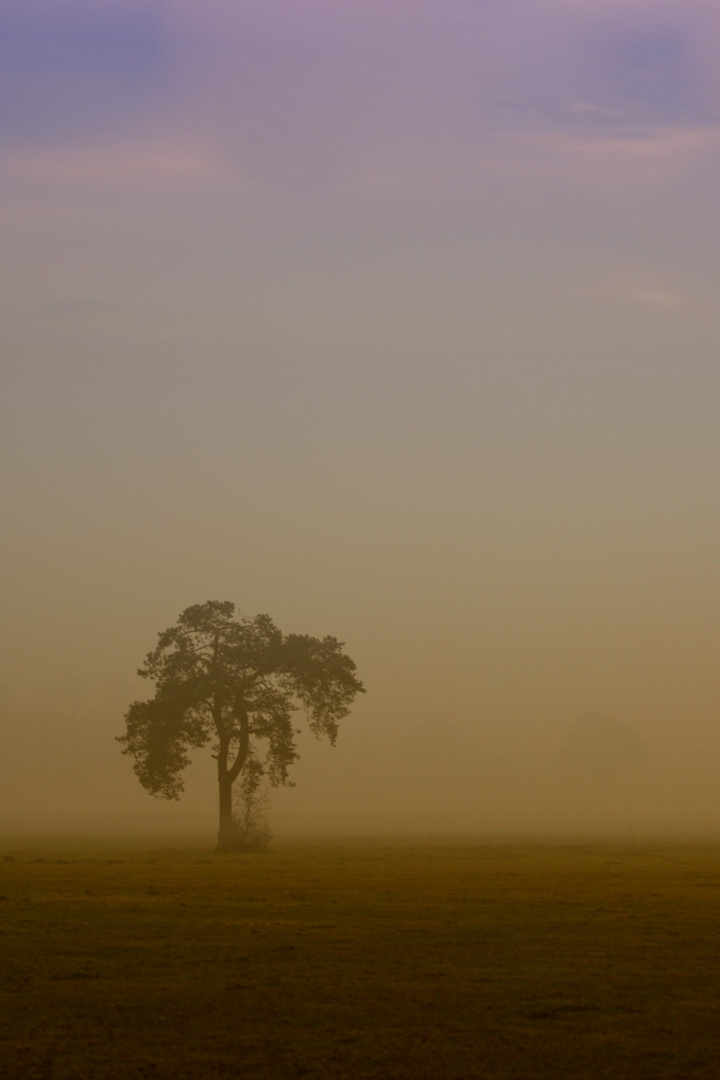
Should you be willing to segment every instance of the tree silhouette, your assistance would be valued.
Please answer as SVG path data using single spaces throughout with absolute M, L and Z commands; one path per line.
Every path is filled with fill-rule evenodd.
M 355 696 L 365 689 L 355 675 L 356 665 L 333 636 L 319 639 L 305 635 L 283 635 L 266 614 L 250 618 L 236 615 L 232 602 L 212 601 L 185 609 L 175 625 L 160 633 L 157 647 L 148 654 L 139 674 L 155 683 L 155 695 L 151 700 L 133 702 L 126 715 L 126 733 L 118 738 L 125 753 L 134 759 L 134 769 L 141 783 L 152 795 L 178 800 L 184 788 L 182 772 L 190 762 L 189 751 L 211 744 L 217 763 L 219 794 L 218 850 L 233 846 L 232 788 L 246 764 L 266 775 L 273 786 L 287 784 L 289 768 L 298 757 L 295 741 L 294 712 L 304 707 L 311 732 L 335 744 L 339 720 L 346 716 Z

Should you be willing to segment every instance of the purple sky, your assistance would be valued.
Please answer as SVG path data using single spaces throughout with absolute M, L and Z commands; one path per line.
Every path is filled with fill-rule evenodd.
M 58 686 L 86 687 L 88 716 L 68 705 L 75 760 L 93 730 L 67 798 L 77 817 L 103 796 L 113 821 L 146 805 L 113 743 L 135 668 L 159 631 L 190 603 L 231 598 L 250 614 L 268 610 L 286 630 L 336 634 L 347 641 L 370 690 L 328 768 L 347 778 L 360 754 L 376 757 L 388 731 L 399 739 L 416 724 L 455 724 L 468 740 L 499 723 L 510 744 L 546 746 L 583 710 L 600 707 L 636 725 L 669 761 L 690 754 L 677 795 L 702 817 L 705 763 L 717 753 L 720 500 L 718 494 L 720 73 L 720 7 L 709 0 L 262 0 L 156 0 L 0 0 L 0 385 L 4 574 L 0 593 L 1 681 L 7 703 L 6 754 L 22 762 L 0 801 L 0 822 L 10 822 L 37 754 L 63 755 L 57 716 Z M 48 757 L 48 813 L 60 791 Z M 106 762 L 100 795 L 89 778 L 99 758 Z M 320 775 L 318 813 L 334 810 Z

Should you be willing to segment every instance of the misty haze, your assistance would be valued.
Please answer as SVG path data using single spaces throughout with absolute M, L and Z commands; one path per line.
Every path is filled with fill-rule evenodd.
M 717 1000 L 720 918 L 720 447 L 719 282 L 720 6 L 707 0 L 182 0 L 0 0 L 0 507 L 0 1077 L 4 1080 L 204 1080 L 208 1077 L 651 1080 L 720 1076 Z

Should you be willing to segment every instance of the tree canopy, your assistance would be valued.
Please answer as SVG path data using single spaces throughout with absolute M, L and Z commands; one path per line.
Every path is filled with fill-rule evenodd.
M 330 635 L 320 639 L 306 635 L 283 635 L 267 614 L 250 618 L 237 614 L 233 602 L 212 601 L 186 608 L 173 626 L 163 631 L 138 674 L 156 684 L 153 698 L 132 703 L 126 715 L 126 733 L 117 739 L 131 758 L 140 783 L 153 795 L 178 800 L 184 788 L 183 772 L 190 763 L 190 751 L 210 745 L 217 760 L 220 807 L 219 848 L 232 846 L 232 785 L 248 764 L 266 775 L 273 787 L 289 783 L 289 768 L 297 758 L 295 712 L 303 708 L 311 731 L 335 744 L 339 721 L 346 716 L 356 695 L 364 691 L 351 658 L 343 652 L 343 644 Z

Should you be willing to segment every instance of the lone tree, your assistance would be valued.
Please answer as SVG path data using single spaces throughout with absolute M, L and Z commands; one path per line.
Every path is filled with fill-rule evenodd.
M 175 625 L 160 633 L 157 647 L 148 654 L 139 675 L 156 683 L 153 699 L 133 702 L 126 715 L 126 733 L 118 739 L 125 753 L 134 759 L 134 769 L 141 783 L 153 795 L 177 800 L 184 789 L 182 772 L 190 762 L 188 751 L 211 744 L 216 759 L 219 789 L 219 851 L 233 846 L 232 785 L 246 766 L 267 775 L 273 787 L 288 784 L 288 769 L 297 758 L 293 713 L 304 707 L 311 732 L 335 743 L 338 721 L 348 714 L 352 701 L 365 688 L 355 675 L 356 665 L 334 637 L 315 638 L 307 635 L 283 635 L 266 614 L 252 618 L 236 615 L 234 603 L 212 601 L 185 609 Z

